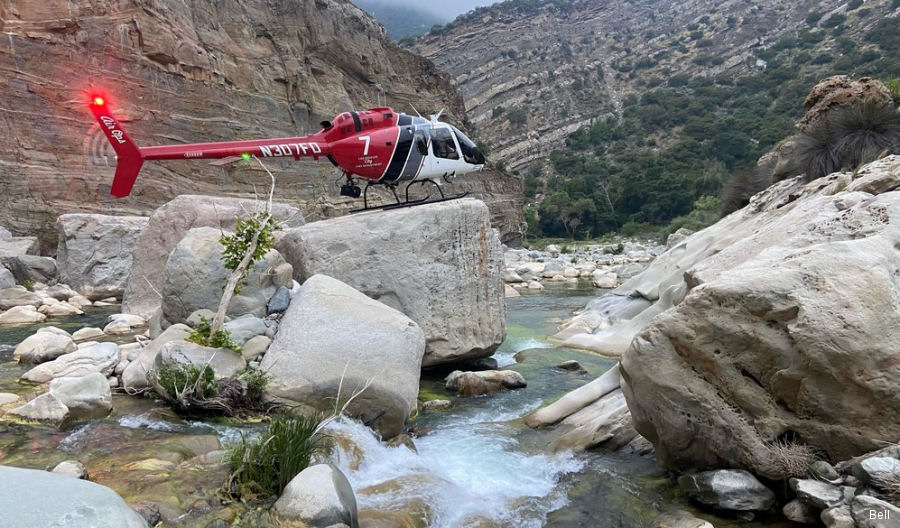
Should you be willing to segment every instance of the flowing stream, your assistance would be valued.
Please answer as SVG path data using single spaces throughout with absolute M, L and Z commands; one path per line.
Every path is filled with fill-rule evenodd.
M 424 372 L 420 390 L 421 399 L 446 399 L 452 402 L 448 411 L 423 411 L 410 423 L 415 450 L 406 446 L 388 447 L 363 426 L 350 420 L 335 422 L 327 429 L 336 442 L 329 459 L 346 473 L 356 492 L 362 525 L 445 528 L 532 527 L 641 527 L 662 511 L 685 508 L 712 521 L 719 528 L 736 525 L 736 520 L 714 517 L 693 509 L 678 493 L 672 480 L 651 457 L 594 451 L 586 453 L 550 452 L 548 431 L 533 431 L 518 420 L 530 411 L 593 379 L 616 363 L 612 360 L 576 350 L 558 348 L 546 340 L 561 321 L 596 297 L 597 289 L 552 284 L 546 291 L 507 300 L 507 339 L 495 354 L 501 366 L 521 372 L 528 382 L 528 388 L 472 398 L 458 398 L 443 389 L 444 371 Z M 19 424 L 0 424 L 0 464 L 46 469 L 65 459 L 77 459 L 86 465 L 93 480 L 113 488 L 131 503 L 153 502 L 176 519 L 166 526 L 267 526 L 258 519 L 245 521 L 241 505 L 222 506 L 215 495 L 225 476 L 223 467 L 191 465 L 191 455 L 205 446 L 230 443 L 259 430 L 259 424 L 228 421 L 184 421 L 153 399 L 115 395 L 113 415 L 105 419 L 76 424 L 63 430 Z M 0 390 L 31 396 L 31 389 L 15 382 L 24 369 L 10 361 L 12 346 L 35 331 L 38 325 L 0 329 Z M 100 326 L 114 308 L 48 322 L 71 331 L 84 326 Z M 568 359 L 578 360 L 587 372 L 579 374 L 553 367 Z M 776 524 L 740 522 L 741 526 L 772 526 Z

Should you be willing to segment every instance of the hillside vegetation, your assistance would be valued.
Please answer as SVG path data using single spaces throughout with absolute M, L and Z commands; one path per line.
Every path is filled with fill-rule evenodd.
M 445 20 L 440 16 L 428 10 L 404 5 L 400 5 L 382 0 L 353 0 L 353 3 L 370 14 L 385 27 L 390 38 L 398 42 L 409 37 L 425 34 L 433 27 L 441 25 Z
M 425 36 L 419 48 L 451 73 L 464 94 L 471 119 L 479 125 L 479 134 L 493 146 L 493 158 L 520 172 L 529 206 L 525 210 L 532 235 L 588 238 L 613 230 L 633 231 L 685 225 L 697 227 L 716 218 L 718 192 L 733 174 L 751 169 L 760 156 L 793 131 L 793 124 L 803 112 L 803 99 L 816 82 L 831 75 L 874 76 L 886 80 L 900 75 L 900 0 L 771 2 L 761 6 L 750 2 L 635 2 L 592 4 L 576 0 L 517 0 L 477 10 Z M 475 28 L 497 27 L 497 19 L 512 25 L 516 16 L 554 32 L 542 39 L 553 44 L 549 49 L 537 44 L 541 37 L 533 34 L 516 49 L 500 51 L 512 64 L 491 87 L 483 84 L 478 72 L 466 72 L 464 60 L 437 52 L 437 44 L 448 39 L 475 41 Z M 523 85 L 531 87 L 535 97 L 518 94 Z M 548 75 L 526 74 L 541 67 L 550 68 Z

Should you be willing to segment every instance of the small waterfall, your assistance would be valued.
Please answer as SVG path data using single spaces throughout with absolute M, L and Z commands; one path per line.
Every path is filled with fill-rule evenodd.
M 347 448 L 347 442 L 338 442 L 332 461 L 346 473 L 356 492 L 360 510 L 393 511 L 421 511 L 424 503 L 424 516 L 431 528 L 457 528 L 473 525 L 529 527 L 539 528 L 544 523 L 547 513 L 566 504 L 565 490 L 560 485 L 561 476 L 580 470 L 584 464 L 570 453 L 546 454 L 529 454 L 519 451 L 514 428 L 504 423 L 475 421 L 471 417 L 444 424 L 416 440 L 417 453 L 404 446 L 387 448 L 365 427 L 348 419 L 329 425 L 330 434 L 349 440 L 353 448 Z

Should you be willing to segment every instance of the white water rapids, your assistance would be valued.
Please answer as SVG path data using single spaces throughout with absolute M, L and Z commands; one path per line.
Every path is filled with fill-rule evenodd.
M 334 462 L 346 474 L 357 493 L 359 510 L 404 511 L 411 502 L 421 500 L 427 507 L 430 528 L 459 528 L 485 521 L 497 526 L 538 528 L 543 525 L 547 512 L 565 505 L 565 492 L 559 484 L 561 476 L 582 468 L 582 463 L 569 453 L 551 454 L 526 454 L 517 449 L 514 428 L 501 422 L 519 416 L 529 409 L 517 409 L 507 413 L 498 412 L 495 416 L 473 416 L 455 423 L 445 423 L 415 441 L 418 453 L 404 446 L 388 447 L 378 441 L 371 431 L 358 423 L 347 420 L 330 425 L 331 433 L 350 438 L 362 454 L 362 460 L 338 447 L 333 454 Z

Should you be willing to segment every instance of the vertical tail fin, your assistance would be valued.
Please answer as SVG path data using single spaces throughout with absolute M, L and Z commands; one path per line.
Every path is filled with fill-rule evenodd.
M 143 163 L 144 159 L 140 149 L 129 137 L 119 123 L 111 114 L 105 98 L 97 96 L 92 98 L 90 108 L 112 146 L 117 156 L 117 165 L 111 189 L 111 195 L 118 197 L 127 196 L 131 191 Z

